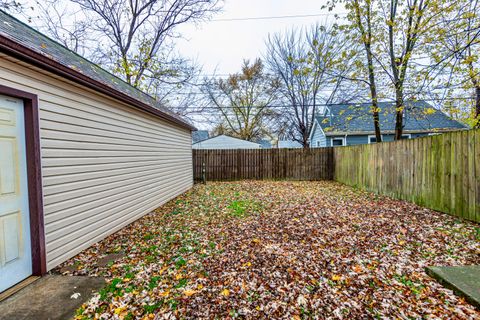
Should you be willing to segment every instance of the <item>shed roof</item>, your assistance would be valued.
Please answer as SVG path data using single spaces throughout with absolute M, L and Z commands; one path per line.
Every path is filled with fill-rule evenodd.
M 369 132 L 375 131 L 370 102 L 360 104 L 345 104 L 331 105 L 326 108 L 325 113 L 316 117 L 317 120 L 326 134 L 336 132 L 354 133 Z M 429 103 L 422 101 L 406 101 L 405 106 L 404 131 L 427 131 L 436 132 L 467 129 L 467 127 L 459 122 L 450 118 L 442 112 L 434 108 Z M 389 102 L 379 102 L 380 127 L 382 131 L 395 131 L 395 103 Z
M 278 143 L 278 148 L 303 148 L 302 144 L 297 141 L 291 140 L 279 140 Z
M 193 144 L 191 148 L 212 149 L 231 149 L 260 148 L 261 146 L 260 144 L 245 140 L 225 135 L 219 135 Z
M 102 68 L 32 28 L 26 24 L 0 10 L 0 51 L 32 64 L 79 83 L 139 108 L 189 129 L 196 129 L 184 119 L 161 105 L 152 97 L 136 88 Z

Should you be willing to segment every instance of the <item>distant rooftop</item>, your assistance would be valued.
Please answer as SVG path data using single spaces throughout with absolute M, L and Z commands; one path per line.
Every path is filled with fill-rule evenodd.
M 264 149 L 268 149 L 272 148 L 272 145 L 270 141 L 266 139 L 261 139 L 255 142 L 259 144 L 260 144 L 263 150 Z
M 292 140 L 279 140 L 278 143 L 278 148 L 301 148 L 303 147 L 302 144 L 296 141 Z
M 200 130 L 196 131 L 193 131 L 192 134 L 192 143 L 195 143 L 209 139 L 209 134 L 207 130 Z
M 370 103 L 363 103 L 361 104 L 347 104 L 331 105 L 326 108 L 324 113 L 316 117 L 319 123 L 326 134 L 330 132 L 370 132 L 374 131 L 374 125 Z M 442 112 L 434 108 L 429 104 L 423 101 L 407 101 L 405 104 L 404 131 L 437 131 L 458 130 L 467 129 L 467 127 L 459 122 L 450 118 Z M 390 102 L 380 102 L 379 105 L 380 126 L 382 131 L 395 131 L 395 104 Z

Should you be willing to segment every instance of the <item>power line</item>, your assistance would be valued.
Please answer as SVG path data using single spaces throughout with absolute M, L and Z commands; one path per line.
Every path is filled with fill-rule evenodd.
M 194 91 L 183 91 L 177 92 L 174 91 L 167 93 L 163 96 L 169 96 L 173 97 L 178 96 L 208 96 L 209 94 L 208 92 Z M 432 88 L 432 91 L 449 89 L 453 89 L 460 90 L 459 85 L 453 85 L 449 86 L 439 86 Z M 336 88 L 323 88 L 316 91 L 319 93 L 332 93 Z M 356 93 L 367 90 L 367 88 L 360 88 L 356 91 L 352 90 L 341 90 L 345 93 L 350 92 L 355 94 Z M 212 93 L 219 95 L 224 95 L 225 93 L 221 91 L 216 90 Z M 387 88 L 387 90 L 394 90 L 391 88 Z M 468 99 L 474 99 L 472 98 L 465 98 Z M 464 99 L 460 97 L 459 99 Z M 438 100 L 443 100 L 442 98 Z
M 196 74 L 192 76 L 192 78 L 211 79 L 215 79 L 213 80 L 220 79 L 225 80 L 232 76 L 236 75 L 241 74 L 240 72 L 236 71 L 237 72 L 227 73 L 221 73 L 217 74 L 213 73 L 207 74 L 208 73 L 202 74 Z M 430 59 L 432 57 L 424 56 L 420 56 L 418 57 L 414 57 L 410 58 L 410 61 L 413 61 Z M 444 73 L 450 73 L 445 71 Z M 266 74 L 269 75 L 273 75 L 271 74 Z
M 289 104 L 283 104 L 281 105 L 254 106 L 237 106 L 239 107 L 229 106 L 221 107 L 221 108 L 213 106 L 199 107 L 200 110 L 192 111 L 192 113 L 202 113 L 203 110 L 216 110 L 220 111 L 220 109 L 232 109 L 251 108 L 282 109 L 291 108 L 296 106 Z M 368 104 L 372 101 L 366 101 L 364 102 L 359 102 L 337 103 L 319 103 L 314 105 L 312 104 L 299 105 L 296 107 L 323 107 L 340 106 L 349 105 L 354 106 L 362 104 Z M 419 99 L 414 101 L 443 101 L 466 100 L 474 100 L 474 97 L 454 97 L 450 98 L 435 98 Z M 383 103 L 395 103 L 395 101 L 383 101 Z
M 242 21 L 263 20 L 283 19 L 300 18 L 316 17 L 325 16 L 329 16 L 334 15 L 338 16 L 342 15 L 346 15 L 348 13 L 336 13 L 338 14 L 330 13 L 321 13 L 317 14 L 312 14 L 294 15 L 272 16 L 249 17 L 235 18 L 229 18 L 213 19 L 209 21 L 212 22 L 223 22 Z

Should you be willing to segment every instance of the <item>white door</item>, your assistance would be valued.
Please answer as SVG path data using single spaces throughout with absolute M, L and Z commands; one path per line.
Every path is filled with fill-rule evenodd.
M 0 292 L 1 292 L 26 278 L 32 274 L 29 214 L 26 161 L 24 115 L 24 108 L 22 100 L 0 95 Z

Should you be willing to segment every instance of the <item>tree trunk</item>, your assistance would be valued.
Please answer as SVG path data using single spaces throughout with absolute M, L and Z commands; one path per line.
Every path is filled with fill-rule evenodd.
M 303 135 L 303 140 L 302 145 L 303 143 L 303 148 L 307 149 L 309 148 L 309 144 L 308 140 L 309 136 L 308 132 L 305 131 Z
M 372 36 L 371 19 L 371 9 L 372 8 L 368 7 L 368 11 L 367 32 L 368 38 L 366 42 L 364 39 L 364 43 L 367 55 L 367 59 L 369 80 L 369 85 L 371 94 L 372 104 L 372 110 L 374 123 L 374 127 L 376 139 L 376 143 L 382 142 L 382 138 L 381 133 L 379 117 L 378 100 L 375 79 L 373 59 L 373 55 L 371 47 Z M 361 23 L 361 20 L 358 22 Z
M 372 103 L 372 108 L 374 123 L 375 137 L 376 135 L 376 142 L 382 142 L 382 138 L 381 133 L 379 116 L 378 101 L 378 99 L 376 89 L 375 79 L 373 71 L 373 61 L 371 60 L 371 56 L 370 56 L 368 64 L 369 64 L 369 78 Z
M 373 60 L 373 56 L 370 43 L 365 43 L 365 47 L 367 55 L 368 73 L 369 77 L 369 85 L 371 96 L 372 104 L 372 108 L 374 123 L 374 127 L 376 139 L 376 142 L 382 142 L 382 139 L 380 125 L 378 107 L 378 100 L 376 87 L 374 69 Z
M 478 86 L 476 86 L 476 90 L 475 105 L 475 113 L 474 113 L 476 121 L 474 128 L 480 128 L 480 85 Z
M 396 84 L 396 105 L 395 103 L 396 111 L 395 132 L 395 140 L 400 140 L 402 136 L 403 130 L 403 123 L 404 107 L 403 94 L 403 90 L 401 89 L 401 85 Z

